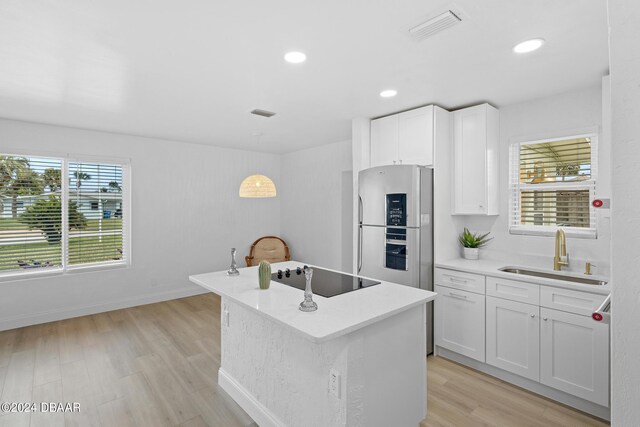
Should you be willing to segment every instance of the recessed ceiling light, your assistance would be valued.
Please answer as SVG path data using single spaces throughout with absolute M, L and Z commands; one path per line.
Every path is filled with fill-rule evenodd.
M 306 61 L 306 55 L 301 52 L 293 51 L 285 54 L 284 58 L 287 62 L 296 64 L 301 63 Z
M 516 53 L 526 53 L 534 51 L 540 48 L 544 43 L 544 39 L 537 38 L 539 39 L 533 39 L 524 41 L 518 44 L 513 47 L 513 51 Z
M 393 97 L 397 95 L 397 91 L 393 89 L 386 89 L 388 90 L 383 90 L 380 94 L 381 97 L 386 98 Z

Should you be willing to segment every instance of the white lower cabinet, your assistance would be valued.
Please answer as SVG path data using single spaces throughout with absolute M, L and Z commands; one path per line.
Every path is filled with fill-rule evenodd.
M 540 353 L 540 327 L 539 306 L 487 296 L 486 301 L 486 363 L 535 381 L 539 381 Z
M 485 362 L 485 296 L 478 294 L 436 285 L 435 290 L 438 294 L 435 306 L 435 345 L 442 347 L 482 362 Z
M 438 294 L 435 304 L 435 345 L 544 385 L 605 407 L 609 407 L 609 359 L 610 349 L 608 324 L 594 321 L 590 315 L 604 299 L 604 295 L 557 287 L 542 286 L 538 284 L 438 268 L 435 275 L 435 290 Z
M 609 406 L 609 325 L 593 321 L 590 317 L 544 308 L 540 308 L 541 324 L 541 342 L 540 346 L 541 364 L 540 381 L 546 385 L 604 406 Z

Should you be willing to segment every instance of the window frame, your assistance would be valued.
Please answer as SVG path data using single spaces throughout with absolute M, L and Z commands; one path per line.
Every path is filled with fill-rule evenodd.
M 131 262 L 131 160 L 127 158 L 76 154 L 67 153 L 63 154 L 44 151 L 40 154 L 35 154 L 31 151 L 13 150 L 3 150 L 0 154 L 7 156 L 47 158 L 61 161 L 61 191 L 62 239 L 61 250 L 62 266 L 53 268 L 42 269 L 15 270 L 0 272 L 0 283 L 4 282 L 73 274 L 84 272 L 110 270 L 120 268 L 130 268 Z M 116 165 L 122 168 L 122 231 L 122 259 L 81 264 L 70 265 L 68 261 L 69 241 L 68 216 L 68 207 L 70 191 L 69 174 L 69 163 L 100 163 Z
M 592 202 L 596 197 L 598 174 L 598 131 L 588 131 L 586 132 L 546 138 L 522 139 L 511 143 L 509 149 L 509 219 L 508 226 L 510 234 L 517 235 L 546 236 L 554 236 L 558 228 L 562 228 L 568 237 L 591 239 L 597 239 L 598 229 L 596 212 Z M 579 138 L 589 138 L 591 146 L 591 175 L 589 180 L 566 183 L 560 182 L 545 184 L 520 183 L 520 146 L 547 143 Z M 520 225 L 519 218 L 521 213 L 520 200 L 522 191 L 545 190 L 549 191 L 560 190 L 589 190 L 589 210 L 590 228 L 579 227 L 538 225 Z

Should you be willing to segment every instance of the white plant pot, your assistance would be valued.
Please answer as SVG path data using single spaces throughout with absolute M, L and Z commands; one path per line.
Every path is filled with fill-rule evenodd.
M 465 259 L 472 260 L 478 260 L 479 258 L 479 248 L 471 248 L 463 247 L 463 256 Z

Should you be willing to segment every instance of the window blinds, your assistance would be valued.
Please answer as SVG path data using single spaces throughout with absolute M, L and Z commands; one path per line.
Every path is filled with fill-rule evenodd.
M 595 235 L 595 213 L 591 205 L 595 192 L 595 165 L 593 159 L 593 137 L 580 137 L 560 140 L 535 143 L 525 143 L 512 146 L 511 159 L 511 232 L 554 230 L 558 227 L 568 228 Z
M 521 183 L 542 184 L 557 182 L 570 182 L 585 181 L 591 179 L 591 145 L 590 138 L 579 138 L 569 140 L 532 144 L 524 144 L 520 146 L 519 165 Z
M 97 163 L 70 162 L 68 170 L 69 187 L 68 254 L 69 265 L 111 261 L 118 261 L 124 259 L 123 236 L 123 205 L 122 189 L 123 185 L 123 171 L 121 165 Z
M 62 267 L 62 237 L 61 180 L 62 161 L 58 159 L 0 155 L 0 272 L 15 270 L 28 270 L 44 268 L 53 269 Z
M 126 228 L 128 219 L 125 192 L 125 166 L 121 164 L 96 162 L 84 162 L 59 158 L 0 155 L 0 275 L 41 271 L 55 271 L 96 264 L 126 263 L 128 254 Z

